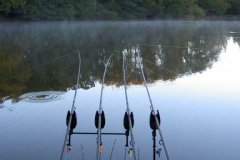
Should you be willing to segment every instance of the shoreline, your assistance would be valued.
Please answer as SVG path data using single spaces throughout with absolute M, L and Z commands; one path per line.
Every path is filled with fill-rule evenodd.
M 146 18 L 123 18 L 110 19 L 102 18 L 85 18 L 77 19 L 79 18 L 63 19 L 50 20 L 48 19 L 41 19 L 35 20 L 27 18 L 19 17 L 12 17 L 0 15 L 0 23 L 3 22 L 53 22 L 68 21 L 72 21 L 87 22 L 85 21 L 92 22 L 104 21 L 109 22 L 126 21 L 182 21 L 202 21 L 200 20 L 206 21 L 210 20 L 217 21 L 240 21 L 240 15 L 228 16 L 214 16 L 196 17 L 178 17 L 180 18 L 173 17 L 168 17 L 150 18 L 146 19 Z

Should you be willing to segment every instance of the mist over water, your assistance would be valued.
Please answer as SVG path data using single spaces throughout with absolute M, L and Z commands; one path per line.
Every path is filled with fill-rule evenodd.
M 82 131 L 97 132 L 94 123 L 94 116 L 99 104 L 101 82 L 105 64 L 108 57 L 114 54 L 106 79 L 106 84 L 103 97 L 103 107 L 106 117 L 106 126 L 102 132 L 125 132 L 122 122 L 126 107 L 124 94 L 122 68 L 122 53 L 126 53 L 127 63 L 128 92 L 130 107 L 134 114 L 135 118 L 134 134 L 137 148 L 141 159 L 152 159 L 152 135 L 149 123 L 150 106 L 145 89 L 142 83 L 136 52 L 140 52 L 143 61 L 144 69 L 155 109 L 159 109 L 162 121 L 161 126 L 170 155 L 174 159 L 201 159 L 236 160 L 240 159 L 238 152 L 240 128 L 237 123 L 240 115 L 240 102 L 238 97 L 240 93 L 239 76 L 240 33 L 239 22 L 235 21 L 142 21 L 131 22 L 70 22 L 40 22 L 28 23 L 22 22 L 0 23 L 0 132 L 1 142 L 0 159 L 6 160 L 19 159 L 59 159 L 66 127 L 66 115 L 71 106 L 76 80 L 78 65 L 77 48 L 81 53 L 82 65 L 81 78 L 76 103 L 78 122 L 76 131 Z M 66 155 L 68 159 L 82 159 L 81 146 L 85 155 L 85 159 L 95 159 L 96 151 L 96 135 L 72 135 L 72 151 Z M 108 159 L 115 139 L 116 143 L 112 159 L 124 159 L 125 141 L 125 136 L 103 136 L 103 159 Z M 166 159 L 162 150 L 160 159 Z

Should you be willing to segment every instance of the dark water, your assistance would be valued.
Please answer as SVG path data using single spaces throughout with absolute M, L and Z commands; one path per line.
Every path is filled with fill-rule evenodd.
M 129 105 L 135 116 L 134 134 L 136 143 L 136 149 L 139 153 L 140 159 L 152 159 L 152 135 L 149 123 L 150 106 L 145 89 L 142 84 L 136 52 L 140 52 L 143 61 L 144 69 L 155 109 L 160 111 L 162 123 L 161 127 L 171 159 L 186 160 L 224 160 L 228 159 L 239 160 L 240 130 L 239 122 L 240 112 L 240 102 L 239 98 L 240 90 L 240 62 L 240 23 L 231 21 L 151 21 L 149 22 L 66 22 L 6 23 L 0 23 L 0 156 L 0 160 L 31 159 L 59 159 L 64 136 L 66 129 L 65 120 L 67 111 L 71 108 L 74 91 L 72 87 L 76 82 L 78 63 L 77 49 L 81 52 L 82 66 L 80 85 L 76 101 L 78 124 L 75 131 L 97 132 L 94 123 L 94 115 L 99 106 L 100 91 L 104 66 L 108 57 L 114 54 L 106 80 L 103 98 L 103 106 L 106 116 L 106 125 L 102 132 L 124 132 L 122 121 L 126 108 L 123 84 L 122 65 L 122 53 L 127 54 L 127 69 Z M 66 154 L 66 159 L 96 159 L 96 135 L 72 135 L 72 151 Z M 113 144 L 116 138 L 112 159 L 124 159 L 125 141 L 125 136 L 103 136 L 103 159 L 109 159 Z M 160 159 L 166 159 L 162 150 Z

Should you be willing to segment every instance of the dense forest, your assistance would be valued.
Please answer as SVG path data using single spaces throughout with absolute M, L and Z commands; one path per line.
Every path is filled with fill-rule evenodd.
M 210 16 L 233 16 L 237 17 L 240 13 L 240 0 L 0 0 L 0 17 L 15 18 L 20 18 L 34 20 L 50 20 L 73 19 L 143 19 L 171 18 L 190 18 Z

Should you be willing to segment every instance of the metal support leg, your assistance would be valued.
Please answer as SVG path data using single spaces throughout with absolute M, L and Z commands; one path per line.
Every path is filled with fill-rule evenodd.
M 153 141 L 153 160 L 156 160 L 156 130 L 154 130 L 152 131 Z

